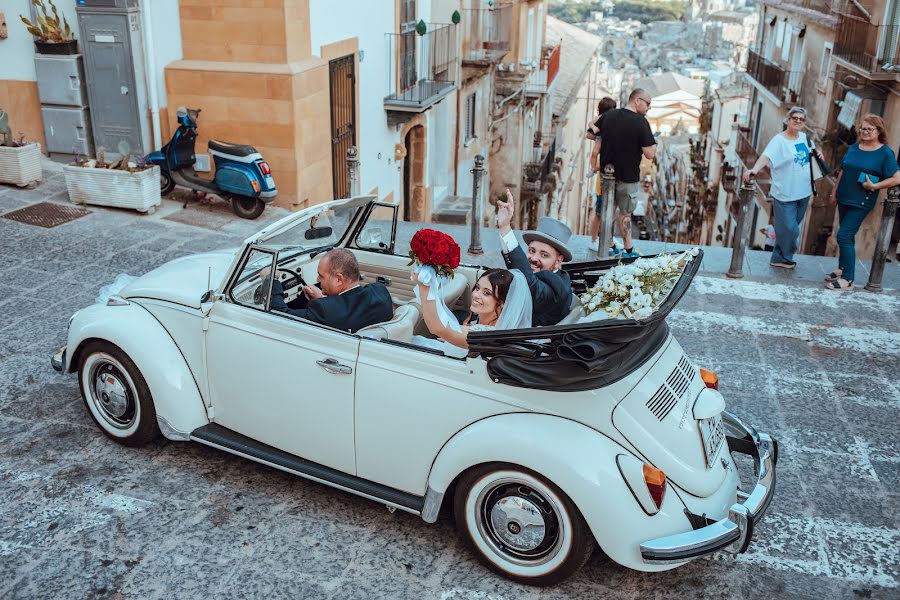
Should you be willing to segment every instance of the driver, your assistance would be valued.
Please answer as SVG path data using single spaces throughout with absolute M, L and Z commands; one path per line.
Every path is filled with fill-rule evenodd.
M 353 333 L 366 326 L 391 320 L 393 313 L 393 306 L 390 294 L 384 285 L 376 282 L 362 287 L 358 261 L 351 251 L 341 248 L 334 248 L 326 253 L 319 262 L 317 270 L 319 287 L 303 286 L 303 293 L 309 300 L 307 307 L 300 309 L 291 308 L 285 303 L 282 283 L 276 279 L 273 284 L 272 310 L 290 314 L 310 321 Z M 260 274 L 265 278 L 269 273 L 265 271 Z

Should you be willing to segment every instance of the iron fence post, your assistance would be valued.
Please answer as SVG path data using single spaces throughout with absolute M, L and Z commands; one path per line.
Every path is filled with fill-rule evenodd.
M 346 160 L 347 165 L 349 198 L 360 196 L 359 187 L 359 165 L 358 150 L 356 146 L 350 146 L 347 151 Z
M 482 215 L 481 182 L 484 171 L 484 157 L 480 154 L 475 157 L 475 165 L 471 172 L 473 174 L 472 193 L 472 205 L 470 219 L 471 230 L 470 241 L 470 245 L 467 251 L 468 255 L 481 255 L 483 252 L 481 241 L 481 225 Z
M 883 210 L 868 280 L 865 286 L 866 290 L 873 292 L 883 292 L 882 280 L 889 247 L 898 205 L 900 201 L 900 186 L 892 186 L 887 193 L 883 205 Z
M 607 164 L 603 169 L 601 174 L 602 182 L 601 194 L 602 198 L 603 212 L 600 224 L 598 256 L 602 258 L 609 258 L 610 247 L 613 241 L 615 209 L 615 167 L 611 164 Z
M 731 264 L 729 270 L 726 274 L 728 278 L 743 278 L 744 275 L 742 270 L 744 255 L 749 243 L 749 214 L 753 191 L 755 186 L 753 177 L 751 176 L 750 180 L 742 183 L 739 194 L 739 209 L 735 233 L 732 245 L 732 251 Z

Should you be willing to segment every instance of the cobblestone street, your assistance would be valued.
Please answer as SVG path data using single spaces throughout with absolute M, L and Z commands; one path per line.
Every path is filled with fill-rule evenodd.
M 35 190 L 0 186 L 0 497 L 0 598 L 329 598 L 478 600 L 676 598 L 777 598 L 788 599 L 897 598 L 900 579 L 897 551 L 900 546 L 900 444 L 896 420 L 900 406 L 900 268 L 887 264 L 883 295 L 861 291 L 867 271 L 861 271 L 857 290 L 846 294 L 824 293 L 820 278 L 835 266 L 834 258 L 800 256 L 796 273 L 773 272 L 763 252 L 748 252 L 743 281 L 725 279 L 730 251 L 712 248 L 689 291 L 669 320 L 675 335 L 695 364 L 716 371 L 730 411 L 782 441 L 775 499 L 746 555 L 704 558 L 670 572 L 651 575 L 628 570 L 596 554 L 582 571 L 559 586 L 543 590 L 516 585 L 489 572 L 466 550 L 448 516 L 430 526 L 414 515 L 387 512 L 384 506 L 194 443 L 160 441 L 138 450 L 116 445 L 97 430 L 81 400 L 75 375 L 60 376 L 50 368 L 50 353 L 64 342 L 67 321 L 75 311 L 94 302 L 100 288 L 121 273 L 139 275 L 175 257 L 233 246 L 287 212 L 269 207 L 258 221 L 237 220 L 226 205 L 189 204 L 168 200 L 153 215 L 87 206 L 88 214 L 49 230 L 1 217 L 39 201 L 67 204 L 64 180 L 57 169 Z M 500 264 L 496 235 L 486 229 L 484 264 Z M 587 256 L 587 239 L 576 242 L 576 260 Z M 417 226 L 403 223 L 398 234 L 405 242 Z M 644 254 L 665 248 L 663 244 L 638 243 Z M 464 251 L 468 236 L 463 228 L 452 229 Z

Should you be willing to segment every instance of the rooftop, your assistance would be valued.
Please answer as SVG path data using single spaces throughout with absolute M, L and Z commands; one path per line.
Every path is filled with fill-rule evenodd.
M 603 41 L 600 37 L 556 18 L 547 16 L 546 40 L 561 40 L 560 61 L 559 71 L 556 77 L 554 90 L 552 94 L 552 110 L 554 114 L 561 115 L 566 113 L 569 106 L 576 96 L 582 81 L 586 75 L 593 56 Z
M 703 96 L 704 92 L 704 83 L 674 72 L 668 72 L 641 78 L 636 83 L 636 87 L 643 88 L 654 98 L 680 91 L 685 91 L 699 98 Z

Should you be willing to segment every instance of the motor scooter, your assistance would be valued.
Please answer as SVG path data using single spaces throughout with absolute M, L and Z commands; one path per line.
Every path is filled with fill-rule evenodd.
M 256 219 L 263 211 L 266 204 L 272 202 L 277 195 L 274 179 L 267 163 L 254 147 L 215 140 L 210 140 L 208 144 L 209 153 L 214 158 L 215 174 L 213 179 L 200 176 L 193 169 L 196 161 L 195 146 L 197 135 L 197 119 L 201 110 L 178 107 L 177 112 L 178 127 L 170 141 L 158 151 L 152 153 L 145 157 L 145 161 L 159 166 L 161 173 L 161 194 L 166 195 L 178 185 L 197 191 L 214 194 L 231 201 L 234 214 L 246 219 Z

